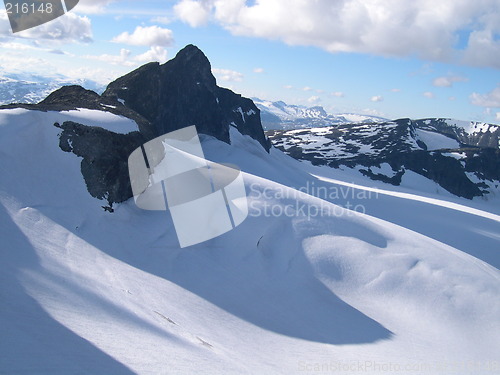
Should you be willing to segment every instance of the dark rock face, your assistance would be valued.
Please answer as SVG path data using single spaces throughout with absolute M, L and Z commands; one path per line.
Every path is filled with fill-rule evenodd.
M 77 103 L 85 108 L 92 109 L 101 109 L 101 99 L 100 95 L 93 91 L 84 89 L 83 87 L 76 85 L 71 85 L 69 86 L 64 86 L 48 95 L 45 99 L 40 102 L 40 106 L 58 106 L 70 108 L 74 108 Z
M 263 130 L 260 117 L 260 110 L 255 105 L 251 99 L 245 98 L 240 95 L 236 94 L 230 90 L 222 88 L 218 88 L 218 99 L 221 106 L 225 115 L 226 119 L 225 121 L 231 125 L 236 127 L 241 134 L 249 136 L 256 140 L 268 151 L 269 151 L 271 144 L 269 140 L 266 137 Z
M 126 134 L 118 134 L 99 127 L 85 126 L 68 120 L 61 125 L 57 123 L 54 125 L 62 129 L 60 136 L 59 147 L 66 152 L 72 152 L 78 156 L 83 158 L 81 162 L 81 171 L 90 194 L 95 198 L 107 200 L 110 209 L 114 203 L 122 202 L 133 196 L 128 173 L 128 158 L 131 152 L 144 143 L 145 139 L 138 131 Z
M 243 98 L 231 91 L 217 86 L 215 78 L 212 74 L 210 63 L 204 54 L 196 46 L 189 45 L 178 53 L 176 57 L 162 65 L 155 63 L 149 63 L 124 76 L 109 84 L 103 95 L 104 98 L 111 98 L 116 101 L 120 101 L 150 121 L 153 126 L 156 136 L 191 125 L 196 125 L 198 132 L 213 136 L 220 140 L 229 143 L 229 126 L 233 125 L 242 133 L 250 136 L 258 141 L 267 151 L 271 147 L 264 134 L 260 120 L 260 112 L 250 99 Z

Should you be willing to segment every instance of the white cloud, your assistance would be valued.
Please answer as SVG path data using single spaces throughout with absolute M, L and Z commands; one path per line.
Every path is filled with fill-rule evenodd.
M 313 89 L 311 88 L 312 87 L 306 86 L 302 88 L 302 90 L 308 92 L 306 91 L 310 91 Z
M 113 38 L 111 42 L 122 43 L 131 45 L 142 46 L 160 46 L 164 47 L 171 46 L 174 40 L 173 37 L 173 33 L 171 30 L 157 26 L 151 26 L 147 27 L 137 26 L 133 33 L 124 32 Z
M 434 98 L 434 93 L 430 92 L 425 92 L 424 91 L 423 96 L 427 98 L 432 99 Z
M 16 42 L 12 42 L 0 42 L 0 48 L 7 49 L 14 51 L 42 51 L 57 55 L 75 56 L 73 54 L 69 53 L 58 48 L 45 48 L 39 45 L 42 43 L 36 43 L 36 41 L 31 44 L 27 44 Z
M 455 96 L 451 96 L 447 99 L 451 101 L 455 101 L 456 99 L 456 97 Z
M 167 59 L 167 51 L 163 47 L 157 46 L 152 46 L 149 50 L 144 53 L 139 55 L 133 56 L 130 50 L 122 48 L 119 55 L 101 54 L 103 55 L 87 55 L 83 57 L 87 59 L 100 61 L 108 63 L 114 65 L 118 65 L 130 67 L 139 65 L 139 63 L 151 62 L 152 61 L 157 61 L 161 63 L 165 62 Z
M 479 30 L 471 33 L 469 39 L 467 48 L 464 55 L 463 61 L 468 64 L 478 66 L 492 67 L 500 69 L 500 40 L 494 38 L 494 33 L 490 30 Z
M 345 96 L 346 95 L 342 92 L 338 91 L 336 92 L 332 92 L 331 94 L 332 96 L 341 98 Z
M 208 21 L 210 17 L 211 2 L 207 1 L 183 0 L 174 6 L 174 11 L 178 18 L 187 23 L 193 27 L 197 27 L 205 25 Z
M 167 52 L 165 48 L 160 46 L 152 46 L 148 51 L 142 54 L 138 55 L 134 57 L 134 61 L 141 62 L 146 62 L 157 61 L 161 63 L 163 63 L 167 61 Z
M 498 86 L 489 93 L 485 94 L 480 94 L 475 92 L 470 95 L 470 99 L 472 104 L 478 106 L 500 108 L 500 86 Z
M 153 17 L 151 20 L 151 22 L 155 23 L 166 24 L 164 25 L 172 23 L 171 22 L 171 19 L 165 16 L 156 16 L 158 17 Z
M 37 49 L 34 46 L 16 42 L 0 42 L 0 48 L 2 48 L 14 50 L 28 50 Z
M 498 121 L 500 121 L 500 112 L 496 112 L 496 117 L 494 118 Z
M 50 64 L 46 59 L 42 59 L 37 57 L 33 57 L 16 51 L 13 51 L 9 53 L 0 53 L 0 66 L 2 71 L 12 72 L 17 73 L 26 73 L 26 66 L 34 67 L 30 71 L 30 73 L 39 74 L 47 74 L 50 72 L 58 71 L 56 67 Z
M 255 73 L 264 73 L 264 69 L 262 68 L 254 68 L 253 71 Z
M 215 68 L 211 70 L 213 71 L 212 72 L 219 80 L 229 82 L 238 82 L 242 81 L 244 76 L 242 73 L 231 70 L 225 69 L 219 69 Z
M 401 89 L 397 88 L 393 88 L 392 90 L 391 88 L 391 92 L 393 92 L 398 93 L 396 92 L 401 92 Z
M 372 96 L 370 100 L 373 102 L 380 102 L 384 100 L 382 96 L 378 95 L 380 96 Z
M 88 43 L 92 42 L 92 33 L 91 22 L 89 18 L 85 16 L 79 16 L 70 12 L 52 21 L 30 29 L 14 34 L 12 34 L 6 13 L 0 13 L 0 37 L 10 37 L 24 39 L 31 39 L 37 41 L 41 44 L 40 41 L 56 43 L 73 43 L 77 42 Z
M 468 79 L 464 77 L 458 76 L 441 76 L 443 77 L 438 77 L 433 80 L 433 85 L 437 87 L 452 87 L 455 82 L 464 82 L 468 81 Z
M 321 101 L 321 98 L 318 96 L 312 96 L 307 99 L 307 102 L 311 104 L 315 104 Z
M 211 19 L 220 24 L 234 34 L 280 40 L 291 45 L 317 46 L 331 52 L 357 52 L 388 56 L 412 56 L 439 61 L 450 60 L 476 65 L 500 67 L 499 51 L 500 42 L 493 37 L 500 32 L 500 8 L 498 0 L 442 0 L 438 2 L 427 0 L 400 1 L 394 0 L 315 0 L 313 4 L 309 1 L 272 0 L 266 1 L 226 0 L 181 0 L 175 7 L 179 18 L 193 26 L 199 26 Z M 456 41 L 465 35 L 468 39 L 464 59 Z
M 293 87 L 292 85 L 286 85 L 282 87 L 284 87 L 284 88 L 289 90 L 294 88 Z
M 362 109 L 361 112 L 368 115 L 376 116 L 381 117 L 385 117 L 385 113 L 379 111 L 375 109 L 371 109 L 367 108 L 366 109 Z
M 66 63 L 71 60 L 57 60 L 58 56 L 54 55 L 56 60 L 31 56 L 31 54 L 24 54 L 23 51 L 13 51 L 6 53 L 0 53 L 0 67 L 3 72 L 18 74 L 23 74 L 27 73 L 26 66 L 30 67 L 29 74 L 58 78 L 65 77 L 72 79 L 87 79 L 105 85 L 119 77 L 130 71 L 130 66 L 125 67 L 121 65 L 107 65 L 104 67 L 96 67 L 91 64 L 85 63 L 85 66 L 76 63 L 81 63 L 81 56 L 75 63 Z M 67 62 L 62 64 L 61 61 Z M 72 54 L 69 58 L 73 58 Z
M 86 67 L 75 67 L 69 66 L 64 68 L 59 72 L 70 78 L 77 79 L 87 79 L 105 85 L 121 76 L 122 76 L 128 72 L 130 68 L 127 67 L 125 68 L 117 66 L 116 68 L 108 66 L 104 68 Z
M 101 54 L 103 55 L 87 55 L 83 58 L 94 60 L 105 62 L 114 65 L 133 66 L 137 64 L 135 62 L 131 61 L 130 57 L 131 55 L 131 51 L 126 49 L 122 48 L 119 55 Z

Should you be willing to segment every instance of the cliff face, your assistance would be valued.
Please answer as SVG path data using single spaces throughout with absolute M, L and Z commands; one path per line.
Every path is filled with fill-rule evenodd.
M 159 135 L 191 125 L 196 125 L 198 132 L 213 136 L 229 144 L 229 126 L 234 126 L 243 134 L 249 135 L 260 143 L 267 151 L 271 147 L 264 134 L 260 118 L 260 111 L 250 99 L 244 98 L 230 90 L 218 87 L 215 78 L 212 74 L 210 62 L 200 49 L 190 44 L 178 53 L 176 57 L 162 65 L 155 63 L 149 63 L 120 78 L 109 84 L 102 97 L 109 100 L 114 100 L 133 110 L 145 118 L 150 122 L 155 135 Z
M 139 130 L 126 134 L 119 134 L 94 126 L 89 126 L 69 121 L 53 124 L 61 129 L 59 147 L 66 152 L 71 152 L 82 158 L 81 171 L 90 194 L 95 198 L 107 200 L 109 206 L 105 207 L 112 212 L 112 205 L 126 200 L 132 196 L 127 165 L 128 157 L 133 150 L 145 142 L 163 134 L 188 126 L 195 125 L 199 133 L 209 135 L 230 144 L 229 127 L 233 126 L 241 133 L 251 137 L 260 143 L 265 150 L 269 151 L 271 144 L 264 134 L 260 118 L 260 112 L 253 101 L 224 88 L 217 86 L 209 61 L 202 51 L 193 45 L 189 45 L 178 53 L 176 57 L 162 65 L 154 62 L 144 65 L 109 84 L 105 92 L 101 95 L 77 85 L 65 86 L 53 92 L 38 104 L 16 104 L 1 106 L 0 108 L 14 108 L 18 107 L 41 111 L 65 111 L 83 108 L 108 112 L 134 120 Z

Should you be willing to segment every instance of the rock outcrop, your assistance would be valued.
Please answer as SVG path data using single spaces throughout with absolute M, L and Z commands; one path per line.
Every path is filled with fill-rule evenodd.
M 66 152 L 71 152 L 82 158 L 81 165 L 81 171 L 85 181 L 87 189 L 92 196 L 99 199 L 105 199 L 108 203 L 107 209 L 112 211 L 113 203 L 123 202 L 133 196 L 128 173 L 128 157 L 132 151 L 144 143 L 145 139 L 139 132 L 133 132 L 126 134 L 118 134 L 99 127 L 87 126 L 70 121 L 66 121 L 61 125 L 57 123 L 53 124 L 62 130 L 59 139 L 59 147 Z
M 65 86 L 55 91 L 37 104 L 15 104 L 2 106 L 2 108 L 20 107 L 32 110 L 47 111 L 60 111 L 84 108 L 109 112 L 132 119 L 138 124 L 139 131 L 126 134 L 119 134 L 97 127 L 88 126 L 69 121 L 54 125 L 62 129 L 59 146 L 63 151 L 72 152 L 82 158 L 81 171 L 90 194 L 95 198 L 107 200 L 108 204 L 105 208 L 112 211 L 113 203 L 119 203 L 132 197 L 127 164 L 130 153 L 145 142 L 163 134 L 188 126 L 195 125 L 199 133 L 209 135 L 230 144 L 229 127 L 233 126 L 241 133 L 249 136 L 259 142 L 267 152 L 270 148 L 270 142 L 264 134 L 260 118 L 260 112 L 253 101 L 224 88 L 217 86 L 209 61 L 202 51 L 192 45 L 188 45 L 178 53 L 176 57 L 162 65 L 152 62 L 144 65 L 109 84 L 105 92 L 101 95 L 77 85 Z
M 268 151 L 271 143 L 265 137 L 260 119 L 260 111 L 250 99 L 244 98 L 230 90 L 216 86 L 216 80 L 211 71 L 211 66 L 209 61 L 202 51 L 193 45 L 189 45 L 177 54 L 175 58 L 162 65 L 158 63 L 149 63 L 120 78 L 109 84 L 102 97 L 122 103 L 148 120 L 152 125 L 155 134 L 159 135 L 191 125 L 196 125 L 198 132 L 213 136 L 222 141 L 229 143 L 229 126 L 234 126 L 243 134 L 248 135 L 258 141 Z

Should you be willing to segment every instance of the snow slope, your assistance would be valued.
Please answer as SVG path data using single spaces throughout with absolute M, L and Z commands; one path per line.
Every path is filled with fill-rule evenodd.
M 62 123 L 66 121 L 71 121 L 90 126 L 98 126 L 113 132 L 118 133 L 126 134 L 133 131 L 138 131 L 138 127 L 135 121 L 125 117 L 116 115 L 110 112 L 81 108 L 76 110 L 62 111 L 61 112 L 51 111 L 46 112 L 30 110 L 19 108 L 13 109 L 4 109 L 0 111 L 0 126 L 6 126 L 13 122 L 20 128 L 29 127 L 38 124 L 45 126 L 51 126 L 56 122 Z
M 421 141 L 425 143 L 429 151 L 433 150 L 446 149 L 456 149 L 460 147 L 460 143 L 454 139 L 448 137 L 444 135 L 434 132 L 424 130 L 420 129 L 416 129 L 417 136 Z
M 442 373 L 489 374 L 498 363 L 500 316 L 498 257 L 500 223 L 497 217 L 443 207 L 430 202 L 385 194 L 365 201 L 368 215 L 340 207 L 353 199 L 348 195 L 339 198 L 310 196 L 297 190 L 313 183 L 333 189 L 342 185 L 328 177 L 315 178 L 305 164 L 296 161 L 273 149 L 269 156 L 257 143 L 231 129 L 233 147 L 206 136 L 202 144 L 209 159 L 234 163 L 242 168 L 249 197 L 250 217 L 236 229 L 210 241 L 180 250 L 168 213 L 139 210 L 130 200 L 118 206 L 112 215 L 100 209 L 101 202 L 90 197 L 79 170 L 80 158 L 58 149 L 58 129 L 51 124 L 53 114 L 0 111 L 0 294 L 2 301 L 0 309 L 0 374 L 87 374 L 281 374 L 331 372 L 357 373 L 364 371 L 386 373 L 389 367 L 401 373 L 438 374 Z M 448 222 L 461 235 L 474 241 L 450 246 L 452 234 L 432 232 L 434 226 Z M 413 217 L 411 229 L 398 225 L 398 219 Z M 474 249 L 485 249 L 492 257 L 483 259 Z M 314 174 L 326 173 L 319 167 Z

